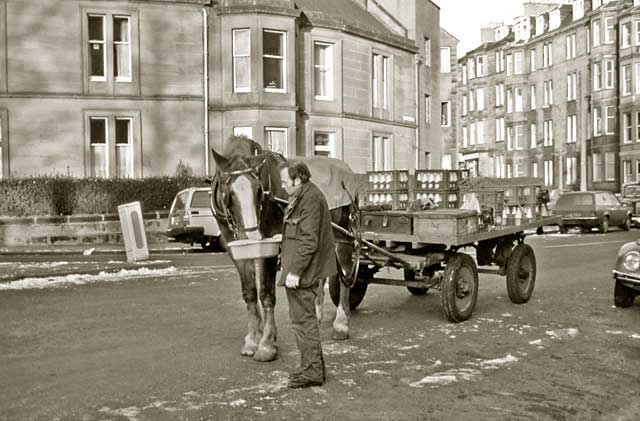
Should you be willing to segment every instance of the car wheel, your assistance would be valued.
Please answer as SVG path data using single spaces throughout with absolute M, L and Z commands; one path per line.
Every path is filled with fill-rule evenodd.
M 608 231 L 609 225 L 609 221 L 608 217 L 604 217 L 601 222 L 599 226 L 599 231 L 602 233 L 607 233 Z
M 632 306 L 636 293 L 633 289 L 628 287 L 623 284 L 618 280 L 616 280 L 614 291 L 614 303 L 616 307 L 625 308 Z
M 563 225 L 559 225 L 559 232 L 562 234 L 566 234 L 567 232 L 567 227 Z
M 631 228 L 632 223 L 631 218 L 631 216 L 627 216 L 627 217 L 624 224 L 620 227 L 625 231 L 629 231 Z

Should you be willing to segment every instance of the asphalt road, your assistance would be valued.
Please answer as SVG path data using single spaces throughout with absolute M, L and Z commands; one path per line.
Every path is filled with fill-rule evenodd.
M 640 299 L 629 309 L 613 308 L 611 269 L 619 245 L 638 238 L 639 231 L 603 234 L 529 237 L 538 261 L 537 283 L 531 302 L 519 306 L 509 302 L 503 277 L 480 274 L 480 292 L 473 318 L 461 324 L 449 324 L 442 312 L 437 291 L 417 298 L 400 287 L 371 285 L 362 305 L 353 314 L 350 341 L 331 341 L 331 322 L 336 309 L 326 296 L 326 318 L 321 325 L 329 377 L 325 387 L 294 391 L 285 388 L 287 372 L 298 359 L 283 292 L 279 289 L 276 319 L 279 325 L 279 359 L 270 363 L 258 363 L 239 355 L 246 324 L 246 313 L 237 276 L 225 255 L 206 254 L 153 256 L 156 260 L 170 261 L 170 267 L 136 277 L 122 276 L 114 279 L 86 278 L 81 285 L 64 285 L 42 289 L 0 290 L 0 420 L 60 419 L 87 420 L 385 419 L 436 420 L 520 419 L 543 420 L 583 419 L 632 420 L 640 418 Z M 13 257 L 14 263 L 70 261 L 75 257 Z M 90 256 L 107 263 L 113 256 Z

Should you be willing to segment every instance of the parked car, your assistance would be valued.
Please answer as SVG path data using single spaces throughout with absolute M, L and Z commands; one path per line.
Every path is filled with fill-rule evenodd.
M 220 234 L 220 230 L 216 220 L 213 216 L 210 204 L 210 187 L 191 187 L 178 192 L 173 201 L 169 215 L 169 226 L 167 232 L 167 236 L 176 241 L 191 244 L 200 244 L 204 250 L 209 251 L 219 250 L 224 248 L 223 240 Z
M 620 249 L 617 256 L 615 266 L 613 270 L 613 276 L 615 281 L 614 292 L 614 303 L 616 307 L 630 307 L 633 303 L 636 296 L 640 294 L 640 239 L 639 241 L 631 242 L 624 244 Z
M 563 189 L 552 189 L 549 193 L 549 201 L 547 206 L 550 211 L 553 211 L 558 200 L 563 194 L 567 193 L 572 191 L 573 190 Z
M 632 213 L 632 225 L 635 227 L 640 227 L 640 182 L 635 182 L 629 183 L 623 185 L 621 193 L 621 201 L 626 204 L 630 209 Z
M 629 230 L 631 226 L 631 221 L 632 213 L 629 207 L 621 203 L 615 195 L 608 191 L 585 191 L 581 192 L 574 192 L 564 193 L 558 200 L 553 210 L 554 214 L 560 216 L 561 220 L 559 226 L 561 233 L 566 233 L 569 228 L 576 227 L 590 230 L 594 227 L 598 228 L 600 232 L 605 233 L 608 231 L 610 226 L 618 226 L 625 230 Z

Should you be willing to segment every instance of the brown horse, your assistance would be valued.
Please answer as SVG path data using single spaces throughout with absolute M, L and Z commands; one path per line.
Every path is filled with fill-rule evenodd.
M 287 195 L 281 185 L 279 165 L 286 160 L 282 155 L 265 150 L 257 143 L 243 136 L 232 136 L 222 155 L 212 150 L 217 169 L 212 182 L 211 206 L 225 241 L 229 242 L 238 239 L 261 239 L 271 237 L 282 232 L 283 212 L 287 202 Z M 253 260 L 233 260 L 241 279 L 242 292 L 248 313 L 248 330 L 241 353 L 258 361 L 271 361 L 277 357 L 277 330 L 274 315 L 276 273 L 278 269 L 278 257 L 263 259 L 262 279 L 256 280 Z M 334 339 L 347 339 L 349 335 L 349 288 L 334 279 L 332 285 L 340 284 L 339 301 L 334 327 Z M 348 261 L 353 252 L 353 247 L 341 233 L 336 233 L 338 262 Z M 347 228 L 352 207 L 348 205 L 331 210 L 333 222 Z M 319 297 L 316 308 L 320 320 L 322 317 L 323 293 Z M 324 291 L 324 281 L 319 291 Z M 258 303 L 258 297 L 262 306 L 262 312 Z

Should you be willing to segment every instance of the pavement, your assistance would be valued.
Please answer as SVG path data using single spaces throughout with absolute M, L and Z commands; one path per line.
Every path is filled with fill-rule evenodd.
M 79 254 L 83 255 L 102 254 L 120 254 L 125 255 L 126 253 L 124 244 L 114 243 L 93 243 L 89 244 L 38 244 L 9 246 L 4 246 L 0 247 L 0 256 L 41 255 L 70 255 Z M 192 246 L 188 244 L 172 242 L 161 242 L 148 245 L 150 254 L 198 253 L 203 251 L 200 246 Z

